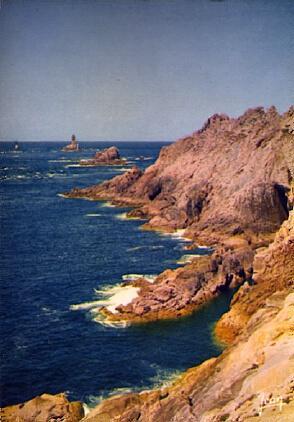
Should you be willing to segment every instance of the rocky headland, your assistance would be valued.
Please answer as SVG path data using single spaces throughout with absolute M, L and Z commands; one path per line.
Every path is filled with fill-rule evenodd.
M 294 413 L 294 366 L 293 362 L 294 336 L 294 221 L 293 210 L 294 152 L 294 107 L 282 116 L 272 107 L 267 110 L 260 108 L 250 109 L 237 119 L 223 115 L 215 115 L 208 119 L 202 129 L 162 149 L 157 161 L 143 172 L 136 167 L 102 184 L 82 189 L 74 189 L 65 195 L 70 198 L 87 198 L 97 200 L 109 200 L 118 205 L 132 206 L 129 216 L 149 219 L 144 228 L 171 232 L 180 228 L 191 241 L 191 248 L 201 244 L 213 246 L 213 253 L 209 256 L 196 257 L 184 267 L 164 271 L 152 283 L 144 279 L 137 279 L 131 283 L 140 288 L 138 295 L 127 305 L 118 306 L 114 312 L 101 308 L 106 319 L 138 323 L 165 318 L 174 318 L 189 314 L 226 289 L 239 287 L 233 297 L 229 311 L 217 322 L 215 329 L 216 338 L 227 345 L 222 354 L 188 370 L 170 386 L 156 390 L 125 394 L 105 400 L 81 420 L 85 422 L 218 422 L 291 421 Z M 19 407 L 12 406 L 4 409 L 5 415 L 18 411 Z
M 108 199 L 115 203 L 136 206 L 130 215 L 149 217 L 148 227 L 165 230 L 186 229 L 186 234 L 198 242 L 217 243 L 221 238 L 238 235 L 244 238 L 249 235 L 255 240 L 276 231 L 287 216 L 287 195 L 290 189 L 289 163 L 287 149 L 293 145 L 293 135 L 287 127 L 293 119 L 293 107 L 281 117 L 275 108 L 266 109 L 260 108 L 250 109 L 238 118 L 230 118 L 225 115 L 215 115 L 209 118 L 200 130 L 166 147 L 162 147 L 158 160 L 143 172 L 135 166 L 124 174 L 98 185 L 83 189 L 74 189 L 66 195 L 70 197 L 86 197 L 99 200 Z
M 125 159 L 121 158 L 120 155 L 118 148 L 114 146 L 111 146 L 111 147 L 103 149 L 102 151 L 97 151 L 92 159 L 84 160 L 80 160 L 80 165 L 87 166 L 91 166 L 112 165 L 122 165 L 127 163 Z
M 189 314 L 225 289 L 237 287 L 247 281 L 252 284 L 254 255 L 258 248 L 267 246 L 273 239 L 276 231 L 287 217 L 292 204 L 293 176 L 293 158 L 290 151 L 294 149 L 292 132 L 294 116 L 293 106 L 282 116 L 273 106 L 267 110 L 260 107 L 247 111 L 239 118 L 230 118 L 223 114 L 210 117 L 201 129 L 169 146 L 162 148 L 158 160 L 143 172 L 136 166 L 125 173 L 101 184 L 82 189 L 74 189 L 65 196 L 72 198 L 82 197 L 97 200 L 110 200 L 117 205 L 127 205 L 133 207 L 127 216 L 149 219 L 142 228 L 169 231 L 183 229 L 185 237 L 191 238 L 192 247 L 200 243 L 214 246 L 213 256 L 195 259 L 183 268 L 165 271 L 151 284 L 143 280 L 136 280 L 135 285 L 141 288 L 137 298 L 127 305 L 117 307 L 114 313 L 105 308 L 100 309 L 104 316 L 113 321 L 142 322 L 166 318 L 171 318 Z

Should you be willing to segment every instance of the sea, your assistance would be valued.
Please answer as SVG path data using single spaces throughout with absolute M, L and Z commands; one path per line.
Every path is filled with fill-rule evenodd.
M 188 252 L 184 249 L 188 242 L 179 235 L 174 236 L 141 230 L 142 221 L 125 219 L 126 208 L 118 208 L 109 203 L 77 199 L 65 199 L 61 194 L 73 188 L 96 184 L 120 174 L 134 165 L 145 168 L 155 162 L 163 143 L 156 142 L 120 142 L 116 144 L 129 163 L 122 167 L 79 167 L 79 159 L 92 157 L 96 151 L 113 144 L 86 142 L 81 144 L 81 152 L 66 153 L 61 151 L 66 142 L 22 142 L 19 151 L 13 151 L 13 143 L 0 143 L 1 247 L 1 322 L 1 388 L 0 392 L 1 406 L 23 402 L 45 392 L 53 394 L 66 392 L 70 400 L 80 400 L 91 408 L 106 397 L 122 392 L 146 390 L 169 383 L 183 371 L 221 353 L 221 347 L 213 338 L 213 325 L 229 307 L 230 295 L 224 294 L 191 316 L 180 319 L 130 326 L 115 326 L 106 324 L 97 317 L 97 302 L 111 300 L 125 281 L 141 274 L 148 275 L 151 283 L 154 276 L 168 268 L 176 268 L 189 259 L 183 255 L 212 253 L 209 249 L 203 248 Z

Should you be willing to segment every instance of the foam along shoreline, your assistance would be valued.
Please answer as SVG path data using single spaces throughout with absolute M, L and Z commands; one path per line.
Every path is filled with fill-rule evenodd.
M 104 307 L 113 314 L 117 313 L 116 308 L 121 305 L 127 305 L 135 299 L 138 295 L 140 288 L 131 286 L 122 286 L 122 284 L 99 290 L 95 288 L 95 293 L 101 297 L 101 299 L 93 301 L 86 302 L 79 304 L 70 305 L 70 309 L 75 311 L 78 310 L 85 310 L 89 311 L 96 316 L 100 311 L 101 308 Z M 95 318 L 99 323 L 101 321 Z
M 126 274 L 122 276 L 122 279 L 125 281 L 131 282 L 134 281 L 141 279 L 143 279 L 142 278 L 150 283 L 154 283 L 154 282 L 157 277 L 157 275 L 139 274 Z
M 135 387 L 120 387 L 102 391 L 99 395 L 96 396 L 92 395 L 88 396 L 83 404 L 91 411 L 103 401 L 106 399 L 115 397 L 119 395 L 123 395 L 131 393 L 150 393 L 154 389 L 171 387 L 173 383 L 181 377 L 182 371 L 177 369 L 175 370 L 163 369 L 155 364 L 150 364 L 151 368 L 154 368 L 156 372 L 154 376 L 150 377 L 150 385 L 141 386 Z
M 71 164 L 65 165 L 65 168 L 76 168 L 83 167 L 83 166 L 77 163 L 78 164 Z
M 165 237 L 172 237 L 172 238 L 180 240 L 186 242 L 192 242 L 192 239 L 189 238 L 184 236 L 186 229 L 178 229 L 172 232 L 161 232 L 160 234 Z
M 104 202 L 101 204 L 102 209 L 103 208 L 114 208 L 116 207 L 112 202 L 108 201 Z
M 180 259 L 175 262 L 180 265 L 184 265 L 192 262 L 193 260 L 207 255 L 199 254 L 184 254 Z
M 147 218 L 135 217 L 128 216 L 128 213 L 126 212 L 119 214 L 115 216 L 116 219 L 125 221 L 126 220 L 137 220 L 146 221 L 147 219 Z

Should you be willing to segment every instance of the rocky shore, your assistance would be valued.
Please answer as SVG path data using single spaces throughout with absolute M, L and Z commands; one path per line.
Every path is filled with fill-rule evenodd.
M 266 110 L 262 108 L 250 109 L 238 118 L 230 118 L 225 115 L 215 115 L 209 118 L 201 129 L 189 136 L 161 149 L 159 157 L 155 164 L 149 167 L 143 172 L 136 166 L 124 174 L 98 185 L 83 189 L 74 189 L 66 195 L 70 197 L 86 197 L 99 200 L 108 199 L 116 203 L 137 206 L 130 215 L 149 217 L 148 227 L 167 230 L 186 229 L 190 237 L 205 244 L 217 243 L 222 238 L 238 234 L 245 238 L 249 236 L 256 238 L 275 232 L 287 215 L 287 196 L 290 189 L 288 155 L 287 151 L 293 144 L 293 135 L 287 127 L 293 119 L 293 107 L 281 117 L 275 107 Z
M 255 252 L 258 248 L 267 246 L 273 239 L 276 231 L 288 216 L 288 210 L 292 205 L 291 190 L 293 186 L 293 162 L 288 152 L 294 146 L 292 129 L 294 116 L 293 107 L 281 117 L 273 106 L 267 110 L 260 108 L 250 109 L 238 118 L 230 118 L 225 115 L 215 115 L 209 118 L 201 130 L 161 150 L 158 160 L 143 172 L 135 166 L 125 173 L 101 184 L 82 189 L 75 189 L 64 195 L 71 198 L 83 197 L 98 200 L 111 200 L 114 204 L 135 207 L 127 216 L 149 219 L 143 228 L 170 231 L 181 229 L 195 246 L 200 243 L 213 246 L 215 251 L 212 256 L 194 260 L 183 268 L 165 271 L 151 284 L 143 280 L 135 282 L 141 288 L 137 297 L 129 305 L 117 307 L 115 314 L 104 307 L 100 312 L 109 320 L 136 323 L 177 317 L 189 314 L 225 289 L 237 287 L 247 281 L 252 284 L 252 271 Z
M 93 158 L 92 159 L 84 160 L 80 160 L 80 165 L 87 166 L 113 165 L 122 165 L 127 163 L 125 159 L 121 158 L 120 155 L 119 151 L 115 146 L 111 146 L 111 147 L 105 149 L 101 151 L 96 152 Z
M 183 374 L 172 386 L 158 390 L 118 396 L 104 401 L 82 420 L 89 422 L 131 421 L 152 422 L 158 421 L 181 422 L 259 421 L 270 422 L 290 422 L 294 411 L 294 368 L 293 357 L 294 335 L 293 331 L 294 321 L 294 215 L 292 214 L 277 233 L 273 244 L 257 253 L 255 260 L 256 268 L 256 283 L 250 287 L 246 282 L 235 296 L 230 311 L 222 318 L 216 331 L 224 340 L 232 342 L 219 357 L 211 359 Z M 242 312 L 240 319 L 237 314 L 241 308 Z M 233 325 L 233 336 L 229 335 Z
M 208 119 L 202 129 L 168 147 L 163 148 L 156 163 L 143 172 L 136 167 L 102 184 L 82 189 L 75 189 L 64 195 L 70 198 L 88 198 L 96 200 L 111 200 L 114 204 L 131 206 L 130 217 L 146 218 L 145 229 L 170 231 L 182 229 L 191 242 L 191 247 L 203 244 L 213 246 L 213 253 L 209 256 L 197 257 L 183 267 L 164 271 L 152 283 L 142 278 L 131 283 L 140 289 L 136 298 L 126 305 L 117 306 L 114 313 L 103 307 L 100 311 L 110 320 L 137 323 L 184 316 L 192 312 L 226 289 L 239 287 L 232 300 L 230 309 L 217 323 L 215 333 L 218 339 L 228 345 L 223 353 L 186 372 L 170 386 L 158 390 L 125 394 L 105 400 L 82 419 L 82 415 L 74 416 L 85 422 L 205 422 L 290 421 L 294 413 L 294 368 L 293 359 L 294 337 L 294 218 L 293 214 L 294 148 L 294 107 L 281 116 L 273 106 L 267 110 L 259 107 L 247 111 L 237 119 L 223 115 L 215 115 Z M 13 406 L 3 409 L 5 417 L 19 411 L 20 406 Z

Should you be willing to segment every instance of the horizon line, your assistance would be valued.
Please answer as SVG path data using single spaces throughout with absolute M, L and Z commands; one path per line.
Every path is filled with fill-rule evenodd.
M 172 140 L 78 140 L 78 143 L 121 143 L 125 142 L 130 143 L 157 143 L 166 143 L 175 142 Z M 0 143 L 15 143 L 13 142 L 24 143 L 48 142 L 53 143 L 68 143 L 71 141 L 69 140 L 38 140 L 34 139 L 28 140 L 12 139 L 14 140 L 6 140 L 0 139 Z

